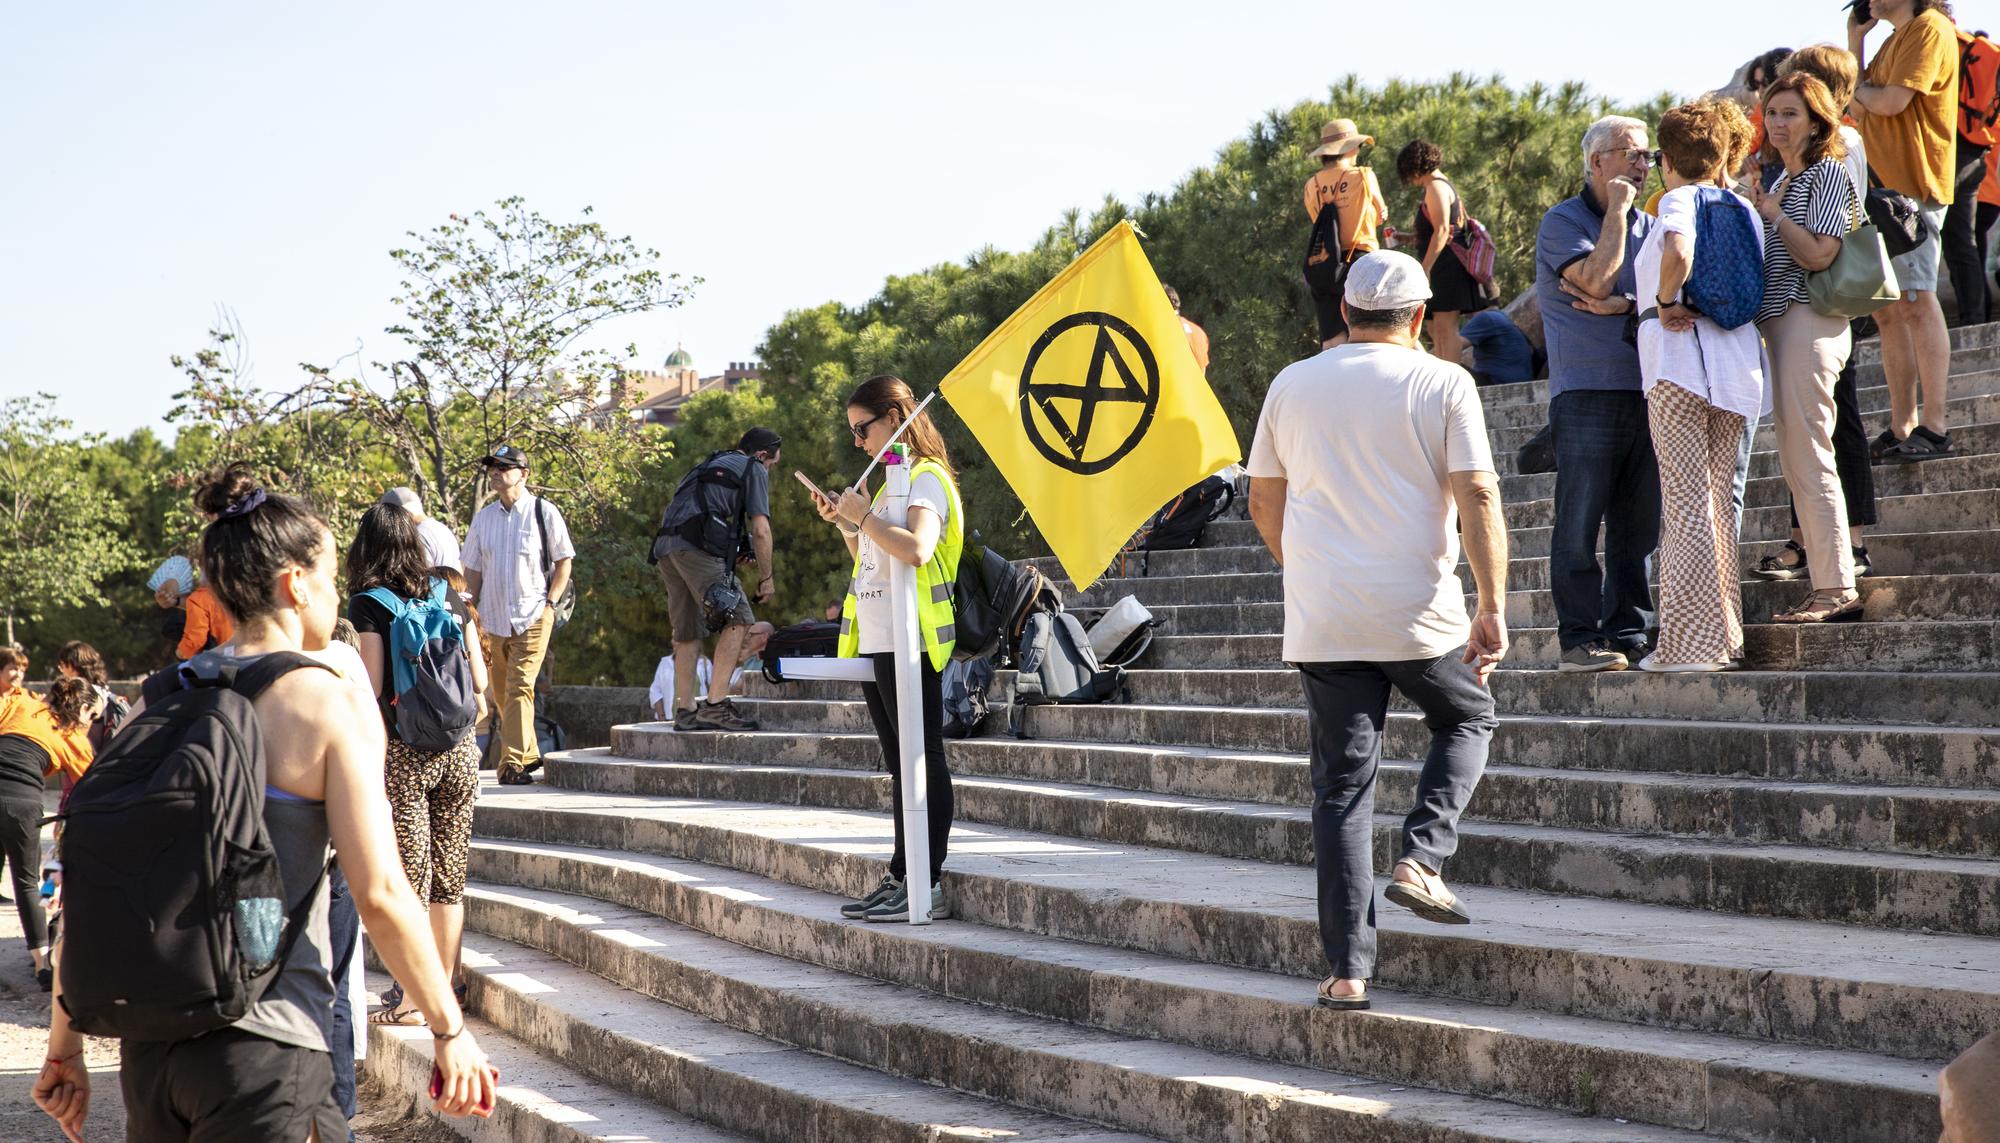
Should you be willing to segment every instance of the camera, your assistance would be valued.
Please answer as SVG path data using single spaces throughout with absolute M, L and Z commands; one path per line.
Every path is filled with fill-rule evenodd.
M 1853 21 L 1857 24 L 1864 24 L 1873 19 L 1871 8 L 1871 0 L 1852 0 L 1843 7 L 1853 10 Z

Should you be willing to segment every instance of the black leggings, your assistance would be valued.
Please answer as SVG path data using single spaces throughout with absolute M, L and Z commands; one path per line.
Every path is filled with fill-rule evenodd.
M 1986 320 L 1988 298 L 1983 257 L 1984 244 L 1976 236 L 1977 191 L 1985 175 L 1985 148 L 1968 142 L 1962 136 L 1957 139 L 1955 152 L 1956 170 L 1954 200 L 1947 208 L 1940 237 L 1941 259 L 1953 285 L 1962 324 L 1979 324 Z
M 1872 526 L 1878 521 L 1876 496 L 1869 452 L 1869 441 L 1859 409 L 1854 366 L 1851 357 L 1838 376 L 1833 393 L 1837 419 L 1832 434 L 1832 449 L 1845 501 L 1850 528 Z M 1791 527 L 1798 530 L 1799 522 L 1794 508 L 1791 515 Z
M 46 813 L 41 802 L 5 798 L 0 800 L 0 854 L 4 854 L 12 876 L 12 890 L 27 947 L 31 950 L 42 950 L 48 944 L 46 917 L 39 890 L 41 850 L 39 821 Z
M 940 675 L 921 652 L 920 690 L 922 695 L 931 883 L 936 886 L 945 858 L 953 816 L 953 795 L 943 739 L 943 706 Z M 907 873 L 902 805 L 901 756 L 898 732 L 894 654 L 877 653 L 866 656 L 873 662 L 875 682 L 862 684 L 866 703 L 882 747 L 886 769 L 899 779 L 892 783 L 895 842 L 890 864 L 890 874 L 901 880 Z

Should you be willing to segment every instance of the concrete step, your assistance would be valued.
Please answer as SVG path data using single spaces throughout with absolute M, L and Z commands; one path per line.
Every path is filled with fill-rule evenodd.
M 1696 1028 L 1741 1027 L 1760 1037 L 1878 1038 L 1963 1019 L 1965 995 L 1935 994 L 1942 979 L 1988 981 L 1990 970 L 1936 967 L 1931 952 L 1972 961 L 1987 945 L 1958 938 L 1925 938 L 1481 889 L 1471 903 L 1483 919 L 1469 928 L 1442 928 L 1384 909 L 1379 987 L 1493 999 L 1513 1011 L 1426 1006 L 1394 994 L 1364 1020 L 1411 1018 L 1356 1045 L 1344 1056 L 1375 1072 L 1413 1070 L 1479 1086 L 1512 1082 L 1535 1057 L 1516 1038 L 1531 1029 L 1567 1046 L 1561 1084 L 1544 1097 L 1603 1114 L 1637 1115 L 1653 1089 L 1683 1104 L 1688 1125 L 1757 1138 L 1926 1139 L 1936 1130 L 1933 1069 L 1880 1056 L 1702 1043 L 1678 1047 L 1635 1023 L 1596 1039 L 1575 1023 L 1531 1025 L 1536 1007 L 1568 1017 Z M 938 960 L 943 941 L 964 941 L 959 922 L 911 933 L 924 946 L 915 959 L 863 952 L 873 972 L 901 964 L 959 987 L 1028 992 L 1129 1019 L 1168 1020 L 1209 1037 L 1255 1036 L 1223 1050 L 1314 1052 L 1316 1038 L 1277 1018 L 1239 1021 L 1229 1006 L 1186 994 L 1224 986 L 1211 966 L 1263 969 L 1303 978 L 1274 997 L 1302 1005 L 1320 968 L 1308 880 L 1297 870 L 1130 847 L 1107 847 L 1009 830 L 960 831 L 944 882 L 955 916 L 982 925 L 1105 946 L 1059 957 L 1069 971 L 1095 975 L 1061 991 L 1033 987 L 1034 975 L 989 955 L 960 970 Z M 876 815 L 509 789 L 479 807 L 481 836 L 619 849 L 708 862 L 829 893 L 859 893 L 879 875 L 888 822 Z M 733 915 L 784 907 L 785 890 L 681 867 L 664 871 L 649 909 L 672 907 L 673 896 L 746 940 Z M 638 859 L 606 853 L 620 868 L 561 872 L 564 888 L 601 894 L 628 892 Z M 478 875 L 518 869 L 519 846 L 475 844 Z M 863 926 L 823 926 L 829 939 L 786 938 L 785 950 L 825 949 L 838 928 L 866 935 Z M 1176 992 L 1130 997 L 1119 976 L 1168 985 Z M 1907 1004 L 1909 1019 L 1869 1019 L 1861 1014 Z M 1719 1095 L 1738 1107 L 1698 1110 Z M 1392 1035 L 1419 1037 L 1408 1051 Z M 1967 1026 L 1950 1044 L 1981 1034 Z M 996 934 L 1009 950 L 1026 943 Z
M 1503 712 L 1491 745 L 1489 764 L 1552 769 L 1707 775 L 1779 781 L 1988 791 L 2000 788 L 2000 732 L 1994 729 L 1798 723 L 1755 723 L 1649 718 L 1567 718 Z M 1038 707 L 1027 711 L 1026 728 L 1039 739 L 1146 745 L 1176 755 L 1176 747 L 1303 754 L 1308 748 L 1306 714 L 1300 710 L 1107 705 Z M 622 757 L 832 765 L 826 758 L 850 757 L 865 769 L 880 755 L 857 702 L 758 703 L 769 730 L 744 735 L 678 734 L 659 722 L 614 727 L 609 746 Z M 1384 723 L 1384 758 L 1413 760 L 1425 756 L 1430 736 L 1415 712 L 1393 709 Z
M 1384 1082 L 1272 1062 L 1260 1063 L 1184 1044 L 1152 1041 L 876 978 L 758 950 L 660 919 L 652 912 L 556 891 L 482 886 L 469 900 L 469 921 L 483 931 L 588 969 L 636 993 L 787 1043 L 900 1076 L 1065 1117 L 1044 1130 L 1004 1136 L 1087 1140 L 1154 1138 L 1180 1140 L 1349 1138 L 1357 1129 L 1384 1140 L 1514 1141 L 1599 1138 L 1688 1139 L 1687 1133 L 1581 1122 L 1575 1116 L 1404 1088 L 1387 1101 Z M 985 1125 L 981 1139 L 1000 1134 Z
M 1128 558 L 1123 577 L 1117 564 L 1087 592 L 1079 593 L 1051 557 L 1032 561 L 1055 582 L 1070 606 L 1104 606 L 1135 590 L 1141 582 L 1185 577 L 1275 575 L 1279 567 L 1266 549 L 1260 546 L 1212 547 L 1151 553 L 1150 574 L 1141 574 L 1143 564 Z M 1870 555 L 1877 574 L 1887 576 L 2000 572 L 2000 530 L 1983 526 L 1953 531 L 1877 532 L 1868 536 Z M 1508 582 L 1510 590 L 1549 590 L 1548 560 L 1545 542 L 1539 554 L 1510 551 Z M 1782 537 L 1766 540 L 1747 539 L 1738 546 L 1743 567 L 1754 567 L 1760 559 L 1783 549 Z M 1456 568 L 1468 591 L 1474 587 L 1470 570 L 1462 559 Z M 1231 602 L 1266 601 L 1280 596 L 1270 595 L 1227 600 Z M 1156 595 L 1162 602 L 1206 602 L 1210 600 L 1175 600 Z
M 1865 602 L 1864 614 L 1869 622 L 2000 620 L 2000 574 L 1899 577 L 1881 576 L 1863 577 L 1858 584 Z M 1282 634 L 1285 612 L 1281 601 L 1187 605 L 1154 605 L 1135 593 L 1158 621 L 1157 634 Z M 1810 592 L 1810 583 L 1746 580 L 1742 586 L 1746 622 L 1769 623 L 1773 615 L 1799 603 Z M 1510 628 L 1554 627 L 1557 622 L 1552 596 L 1546 591 L 1518 590 L 1508 594 L 1506 614 Z M 1070 608 L 1088 623 L 1094 622 L 1103 608 L 1086 606 Z M 1476 608 L 1477 595 L 1467 596 L 1468 612 Z
M 1952 426 L 1984 424 L 2000 420 L 2000 370 L 1954 379 L 1947 405 L 1947 424 Z M 1871 438 L 1888 428 L 1890 412 L 1889 396 L 1886 388 L 1877 387 L 1859 395 L 1864 427 Z M 1540 430 L 1540 424 L 1511 427 L 1498 427 L 1488 424 L 1489 434 L 1494 452 L 1515 452 Z M 1753 443 L 1753 453 L 1775 452 L 1777 445 L 1776 429 L 1768 417 L 1761 421 Z
M 596 1081 L 696 1119 L 771 1143 L 807 1140 L 875 1140 L 922 1143 L 951 1138 L 1045 1140 L 1073 1143 L 1135 1143 L 1164 1137 L 1116 1131 L 955 1091 L 785 1042 L 785 1034 L 803 1031 L 794 1014 L 808 1009 L 802 997 L 762 1005 L 759 1035 L 681 1008 L 644 999 L 692 978 L 714 980 L 694 969 L 675 972 L 652 957 L 639 933 L 605 928 L 602 918 L 557 907 L 505 910 L 505 906 L 528 898 L 517 892 L 500 899 L 474 888 L 467 898 L 466 974 L 472 1005 L 488 1023 Z M 585 941 L 591 955 L 581 964 L 489 933 L 502 926 L 513 936 L 569 948 Z M 637 981 L 604 979 L 637 962 L 659 972 L 645 987 L 627 987 Z M 907 1043 L 884 1035 L 878 1026 L 872 1045 L 886 1054 Z M 827 1027 L 816 1039 L 839 1039 L 850 1028 Z
M 1979 423 L 1957 422 L 1949 427 L 1953 455 L 1980 455 L 2000 451 L 2000 423 L 1990 422 Z M 1753 452 L 1749 474 L 1752 479 L 1782 475 L 1778 455 L 1774 450 Z M 1503 477 L 1519 474 L 1515 450 L 1496 450 L 1494 457 L 1496 472 Z
M 1711 675 L 1665 675 L 1634 671 L 1571 675 L 1551 670 L 1506 670 L 1489 681 L 1499 709 L 1515 715 L 1549 715 L 1568 718 L 1634 718 L 1970 727 L 1989 728 L 2000 705 L 2000 674 L 1876 672 L 1733 672 Z M 1303 709 L 1298 673 L 1289 667 L 1222 672 L 1138 669 L 1126 675 L 1132 701 L 1138 704 Z M 853 684 L 811 681 L 774 684 L 754 679 L 747 693 L 754 698 L 832 701 L 854 699 L 861 692 Z M 611 714 L 611 723 L 646 721 L 643 688 L 630 688 Z M 1004 703 L 1012 672 L 997 672 L 990 698 Z M 1413 709 L 1398 695 L 1391 704 L 1397 710 Z
M 491 1119 L 431 1117 L 465 1139 L 525 1143 L 734 1143 L 760 1137 L 730 1132 L 656 1106 L 567 1067 L 557 1056 L 536 1051 L 485 1021 L 471 1016 L 466 1024 L 502 1078 Z M 433 1065 L 433 1042 L 427 1028 L 369 1026 L 369 1055 L 359 1066 L 393 1105 L 419 1117 L 433 1105 L 428 1091 Z M 387 988 L 389 977 L 378 974 L 374 983 Z
M 1491 763 L 1470 808 L 1470 818 L 1484 821 L 1758 844 L 1786 844 L 1926 856 L 2000 858 L 2000 791 L 1773 779 L 1726 775 L 1523 766 Z M 958 741 L 948 747 L 954 773 L 969 777 L 1050 782 L 1148 795 L 1186 796 L 1306 808 L 1313 800 L 1308 761 L 1303 751 L 1221 745 L 1126 745 L 1109 725 L 1078 720 L 1079 737 L 1024 740 L 995 736 Z M 833 706 L 820 735 L 782 729 L 795 720 L 767 704 L 757 710 L 769 729 L 750 741 L 665 733 L 650 727 L 630 727 L 618 741 L 636 759 L 702 766 L 808 766 L 878 773 L 882 762 L 873 738 L 844 708 Z M 1412 808 L 1421 754 L 1383 762 L 1378 782 L 1379 812 L 1400 815 Z M 741 790 L 773 788 L 772 801 L 791 797 L 791 768 L 772 773 L 728 777 L 729 787 L 690 789 L 689 796 L 761 801 Z M 621 757 L 600 747 L 552 756 L 585 768 Z M 1303 721 L 1303 712 L 1265 712 L 1258 721 Z M 680 779 L 697 785 L 711 778 L 696 772 Z M 556 770 L 559 784 L 569 784 L 568 770 Z M 1310 860 L 1303 849 L 1285 860 Z
M 1955 492 L 2000 487 L 2000 452 L 1948 457 L 1916 464 L 1876 465 L 1872 471 L 1877 497 L 1909 495 L 1927 492 Z M 1549 526 L 1553 521 L 1553 496 L 1555 472 L 1502 478 L 1502 494 L 1510 526 Z M 1746 505 L 1754 508 L 1789 504 L 1789 492 L 1781 474 L 1749 480 L 1746 484 Z
M 1744 1041 L 1712 1035 L 1665 1034 L 1610 1021 L 1522 1012 L 1382 990 L 1381 1008 L 1361 1013 L 1331 1013 L 1312 1007 L 1306 982 L 1264 972 L 1188 962 L 952 920 L 921 927 L 844 923 L 834 916 L 840 897 L 714 865 L 555 846 L 480 841 L 473 857 L 482 877 L 510 885 L 585 894 L 757 949 L 902 986 L 1074 1023 L 1106 1032 L 1234 1053 L 1238 1077 L 1260 1080 L 1267 1061 L 1369 1075 L 1393 1083 L 1430 1081 L 1459 1091 L 1609 1116 L 1624 1113 L 1732 1134 L 1734 1114 L 1718 1114 L 1690 1066 L 1705 1052 L 1731 1057 L 1743 1052 Z M 1880 1064 L 1871 1057 L 1821 1050 L 1798 1055 L 1759 1049 L 1751 1090 L 1783 1077 L 1807 1089 L 1848 1086 Z M 1477 1122 L 1487 1127 L 1523 1109 L 1479 1105 Z M 1888 1069 L 1891 1086 L 1918 1070 L 1893 1061 Z
M 1991 936 L 2000 934 L 2000 861 L 1707 840 L 1701 837 L 1638 836 L 1514 821 L 1466 820 L 1449 871 L 1455 884 L 1498 886 L 1736 913 Z M 967 777 L 954 783 L 957 815 L 963 820 L 1111 842 L 1159 845 L 1178 850 L 1277 863 L 1312 864 L 1312 836 L 1308 809 L 1223 802 L 1022 779 Z M 653 785 L 641 791 L 663 796 L 888 811 L 888 779 L 848 769 L 660 763 L 572 756 L 551 780 L 567 789 L 607 789 L 603 767 L 637 767 Z M 1746 789 L 1742 813 L 1752 829 L 1788 813 L 1775 790 Z M 1375 817 L 1376 862 L 1386 870 L 1399 855 L 1401 815 L 1382 812 Z M 1869 831 L 1862 805 L 1806 791 L 1828 814 L 1848 814 L 1843 839 Z M 1940 828 L 1950 834 L 2000 820 L 1995 801 L 1967 798 L 1972 810 Z M 1729 804 L 1719 800 L 1707 833 L 1728 822 Z M 1517 792 L 1516 806 L 1540 802 L 1539 794 Z M 800 737 L 802 743 L 826 742 L 826 736 Z M 873 735 L 849 740 L 874 747 Z
M 1745 669 L 1761 671 L 1833 671 L 1888 670 L 1979 672 L 2000 670 L 2000 624 L 1993 621 L 1897 622 L 1803 625 L 1753 624 L 1745 628 Z M 1147 665 L 1157 669 L 1221 669 L 1275 667 L 1282 664 L 1282 636 L 1275 634 L 1244 635 L 1166 635 L 1156 638 L 1144 658 Z M 1515 669 L 1553 669 L 1560 663 L 1560 648 L 1554 628 L 1530 628 L 1510 632 L 1512 643 L 1505 666 Z
M 1497 431 L 1515 429 L 1538 430 L 1547 423 L 1547 405 L 1544 400 L 1531 403 L 1517 403 L 1485 406 L 1485 414 L 1489 430 Z M 1984 370 L 1962 371 L 1951 377 L 1949 397 L 1954 398 L 1989 395 L 2000 391 L 2000 369 L 1989 368 Z M 1890 401 L 1887 389 L 1878 372 L 1871 382 L 1857 389 L 1857 399 L 1865 417 L 1888 409 Z M 1517 442 L 1508 447 L 1519 447 Z

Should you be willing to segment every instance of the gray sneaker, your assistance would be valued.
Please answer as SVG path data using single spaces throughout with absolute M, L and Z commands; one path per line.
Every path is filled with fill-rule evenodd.
M 896 922 L 909 920 L 908 895 L 906 887 L 899 884 L 895 892 L 880 904 L 862 914 L 862 919 L 871 922 Z M 933 885 L 930 919 L 942 919 L 948 916 L 941 884 Z
M 675 731 L 692 731 L 696 729 L 695 718 L 696 711 L 693 707 L 683 709 L 676 709 L 672 717 L 672 723 Z
M 892 897 L 901 896 L 903 889 L 903 882 L 886 874 L 879 884 L 865 896 L 842 906 L 840 910 L 842 916 L 851 919 L 860 919 L 868 912 Z
M 1630 664 L 1626 655 L 1610 649 L 1602 642 L 1593 642 L 1565 651 L 1558 670 L 1564 673 L 1579 673 L 1626 670 Z
M 698 702 L 692 717 L 692 728 L 696 730 L 713 730 L 737 732 L 758 730 L 758 722 L 742 717 L 727 701 L 712 703 L 703 700 Z

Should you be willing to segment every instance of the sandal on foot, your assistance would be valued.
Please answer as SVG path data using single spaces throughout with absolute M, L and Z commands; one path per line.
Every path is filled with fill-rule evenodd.
M 413 1006 L 405 1008 L 386 1007 L 370 1014 L 367 1020 L 371 1025 L 405 1027 L 426 1027 L 426 1021 L 421 1011 Z
M 1803 577 L 1808 574 L 1806 553 L 1800 544 L 1794 541 L 1787 541 L 1780 553 L 1765 557 L 1752 570 L 1752 574 L 1762 579 L 1774 581 L 1789 581 Z M 1796 555 L 1796 563 L 1787 563 L 1784 559 L 1785 550 Z
M 1332 994 L 1329 990 L 1341 977 L 1328 977 L 1319 985 L 1316 1002 L 1319 1007 L 1337 1010 L 1347 1011 L 1368 1010 L 1370 1006 L 1365 985 L 1363 992 L 1349 996 L 1340 996 Z
M 1471 920 L 1469 913 L 1445 886 L 1442 878 L 1408 858 L 1397 862 L 1398 867 L 1407 867 L 1415 873 L 1417 881 L 1410 882 L 1392 879 L 1384 895 L 1388 900 L 1411 910 L 1423 919 L 1442 924 L 1468 924 Z
M 1813 591 L 1799 605 L 1771 617 L 1774 623 L 1797 624 L 1846 622 L 1860 621 L 1863 617 L 1863 600 L 1857 592 L 1852 599 L 1843 600 L 1839 591 Z
M 1887 452 L 1901 443 L 1902 439 L 1895 436 L 1892 431 L 1884 429 L 1869 445 L 1869 452 L 1871 461 L 1879 463 L 1883 461 Z
M 1919 425 L 1907 438 L 1884 450 L 1881 456 L 1884 461 L 1892 463 L 1913 463 L 1935 459 L 1951 455 L 1949 434 L 1939 434 Z

